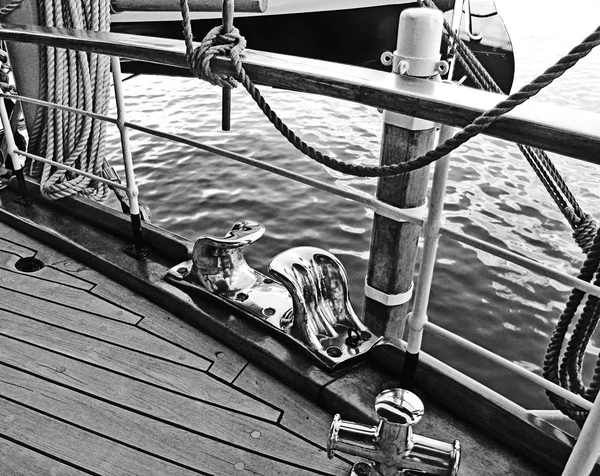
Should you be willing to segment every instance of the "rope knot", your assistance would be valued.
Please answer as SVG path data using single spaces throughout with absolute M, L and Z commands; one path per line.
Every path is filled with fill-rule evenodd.
M 222 73 L 216 73 L 211 70 L 211 60 L 216 56 L 226 56 L 230 58 L 239 75 L 241 67 L 241 54 L 246 46 L 246 40 L 235 26 L 229 33 L 221 33 L 223 26 L 218 26 L 209 31 L 199 46 L 190 53 L 187 54 L 188 66 L 191 72 L 197 77 L 217 86 L 231 88 L 237 87 L 238 82 L 235 78 Z
M 598 230 L 598 225 L 590 214 L 585 214 L 576 225 L 573 232 L 573 236 L 576 242 L 586 254 L 589 252 L 593 243 Z

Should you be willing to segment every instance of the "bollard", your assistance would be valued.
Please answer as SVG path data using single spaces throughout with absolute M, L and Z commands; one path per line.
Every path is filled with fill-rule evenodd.
M 421 226 L 406 222 L 398 222 L 375 214 L 373 225 L 369 263 L 365 288 L 365 324 L 377 334 L 396 339 L 402 339 L 409 301 L 412 295 L 413 275 Z M 382 63 L 392 66 L 393 73 L 426 78 L 436 76 L 449 70 L 447 63 L 440 61 L 440 53 L 443 19 L 441 12 L 423 8 L 412 8 L 401 12 L 396 52 L 382 54 Z M 380 160 L 381 165 L 393 164 L 407 161 L 424 154 L 433 148 L 435 143 L 435 123 L 385 111 Z M 428 173 L 428 166 L 406 174 L 379 179 L 376 195 L 378 199 L 400 208 L 424 210 Z

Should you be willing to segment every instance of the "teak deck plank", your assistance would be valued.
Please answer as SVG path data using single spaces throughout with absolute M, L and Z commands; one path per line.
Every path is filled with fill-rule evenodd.
M 127 309 L 134 309 L 144 317 L 137 323 L 138 327 L 145 329 L 157 341 L 157 345 L 168 346 L 169 352 L 178 353 L 185 352 L 189 355 L 194 355 L 213 362 L 208 372 L 229 382 L 233 381 L 246 364 L 246 360 L 224 345 L 205 335 L 192 326 L 174 317 L 161 308 L 115 282 L 108 279 L 101 274 L 71 259 L 67 259 L 53 265 L 58 269 L 91 281 L 97 284 L 91 292 L 95 295 L 110 300 Z M 186 350 L 174 350 L 177 346 Z
M 10 271 L 4 268 L 0 281 L 0 286 L 44 299 L 77 309 L 93 313 L 117 320 L 134 324 L 140 321 L 142 317 L 119 307 L 84 290 L 62 284 L 58 293 L 56 287 L 58 283 L 44 280 L 28 274 Z M 12 260 L 12 255 L 0 253 L 1 264 L 8 267 Z
M 193 368 L 206 370 L 211 365 L 210 361 L 189 352 L 133 326 L 121 322 L 108 319 L 92 314 L 76 310 L 29 296 L 25 299 L 14 291 L 6 289 L 0 287 L 0 309 L 17 314 L 30 316 L 36 320 L 115 344 L 124 348 L 153 355 L 155 357 Z
M 53 369 L 62 367 L 66 376 L 88 385 L 90 390 L 99 387 L 95 396 L 106 393 L 106 382 L 123 394 L 118 397 L 107 394 L 103 398 L 118 400 L 131 392 L 144 401 L 144 394 L 154 397 L 158 406 L 161 398 L 174 400 L 165 390 L 173 391 L 212 404 L 221 404 L 226 401 L 240 412 L 250 415 L 256 415 L 267 420 L 276 421 L 280 417 L 280 412 L 214 379 L 207 374 L 159 360 L 146 355 L 133 352 L 54 327 L 42 324 L 0 310 L 0 339 L 8 348 L 15 347 L 14 340 L 4 337 L 8 336 L 21 342 L 18 353 L 29 344 L 36 345 L 29 351 L 43 361 L 52 362 Z M 22 365 L 28 364 L 35 368 L 42 364 L 30 360 L 29 356 L 24 358 Z M 145 391 L 142 383 L 153 385 Z M 99 368 L 89 368 L 84 364 L 91 364 Z
M 8 440 L 0 438 L 0 468 L 5 476 L 40 476 L 44 475 L 69 476 L 86 476 L 90 474 L 64 464 L 40 453 L 31 450 L 23 446 Z
M 67 273 L 61 271 L 53 267 L 45 266 L 43 268 L 35 272 L 35 277 L 47 281 L 63 284 L 86 291 L 90 291 L 95 287 L 94 283 L 82 280 Z M 35 255 L 18 254 L 0 249 L 0 267 L 13 272 L 27 276 L 29 273 L 22 272 L 16 269 L 15 265 L 20 258 L 25 257 L 33 256 Z
M 258 454 L 289 462 L 294 465 L 340 475 L 340 462 L 326 459 L 325 451 L 299 438 L 295 438 L 275 421 L 267 421 L 260 414 L 260 406 L 258 401 L 250 407 L 248 403 L 249 398 L 242 395 L 210 394 L 203 389 L 197 389 L 206 398 L 212 400 L 212 404 L 175 393 L 92 366 L 0 335 L 0 362 L 78 391 L 84 392 L 114 404 L 142 414 L 236 446 Z M 272 410 L 277 416 L 281 412 Z M 257 431 L 261 437 L 255 437 Z M 273 418 L 275 414 L 266 415 Z
M 88 429 L 118 441 L 128 443 L 143 451 L 190 468 L 199 468 L 211 474 L 221 475 L 234 472 L 240 476 L 257 474 L 280 475 L 292 474 L 306 476 L 313 475 L 313 472 L 243 450 L 219 441 L 196 434 L 190 433 L 182 429 L 106 403 L 57 385 L 48 385 L 45 381 L 7 367 L 0 366 L 0 378 L 8 385 L 6 395 L 11 399 L 33 408 L 51 408 L 55 416 L 68 422 Z
M 0 397 L 0 433 L 27 446 L 35 448 L 44 453 L 89 471 L 96 475 L 109 476 L 120 476 L 124 474 L 141 475 L 197 476 L 196 472 L 191 471 L 149 455 L 142 455 L 136 450 L 55 419 Z
M 323 410 L 314 407 L 309 400 L 299 395 L 288 387 L 282 385 L 275 379 L 254 365 L 249 364 L 235 381 L 234 385 L 265 400 L 277 408 L 282 409 L 281 425 L 308 439 L 312 439 L 316 435 L 322 435 L 321 439 L 316 442 L 320 447 L 325 448 L 326 444 L 326 436 L 332 420 L 332 416 Z
M 161 337 L 203 357 L 213 360 L 213 364 L 209 370 L 210 373 L 228 382 L 232 382 L 247 364 L 247 360 L 227 347 L 206 335 L 188 323 L 174 317 L 166 312 L 148 314 L 137 326 Z

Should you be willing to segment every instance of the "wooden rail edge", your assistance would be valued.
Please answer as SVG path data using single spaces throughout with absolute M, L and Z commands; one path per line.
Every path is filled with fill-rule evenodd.
M 270 53 L 246 50 L 244 57 L 244 68 L 255 83 L 299 92 L 319 94 L 363 104 L 458 127 L 464 127 L 481 114 L 505 98 L 505 96 L 450 84 L 440 83 L 357 67 Z M 538 102 L 534 99 L 525 103 L 490 126 L 486 131 L 487 135 L 539 148 L 600 165 L 600 128 L 600 114 Z M 0 24 L 0 40 L 43 44 L 56 47 L 81 49 L 90 52 L 115 55 L 124 58 L 182 68 L 187 68 L 183 41 L 113 33 L 95 32 L 23 25 Z M 228 58 L 215 58 L 212 65 L 216 71 L 234 73 Z
M 181 5 L 179 0 L 111 0 L 111 7 L 115 12 L 132 11 L 154 12 L 181 11 Z M 268 4 L 268 0 L 234 0 L 235 12 L 246 13 L 263 13 L 267 10 Z M 221 12 L 222 8 L 222 0 L 188 0 L 188 4 L 190 12 Z
M 150 225 L 144 225 L 154 245 L 150 260 L 139 263 L 122 252 L 123 239 L 127 242 L 129 223 L 126 215 L 77 197 L 70 197 L 50 204 L 40 198 L 38 183 L 28 182 L 29 190 L 36 204 L 29 206 L 18 205 L 9 189 L 0 196 L 0 220 L 51 245 L 151 300 L 169 311 L 190 322 L 264 368 L 295 390 L 316 401 L 329 412 L 341 412 L 345 418 L 361 421 L 372 420 L 374 397 L 402 366 L 403 350 L 391 345 L 382 345 L 371 352 L 370 360 L 349 371 L 330 374 L 314 366 L 312 360 L 285 345 L 263 327 L 210 299 L 192 299 L 163 281 L 164 272 L 186 254 L 192 242 Z M 556 475 L 560 474 L 574 444 L 573 438 L 554 426 L 449 366 L 422 352 L 416 380 L 425 399 L 434 400 L 471 424 Z M 96 231 L 115 238 L 95 240 Z M 592 475 L 600 476 L 600 466 L 596 465 Z

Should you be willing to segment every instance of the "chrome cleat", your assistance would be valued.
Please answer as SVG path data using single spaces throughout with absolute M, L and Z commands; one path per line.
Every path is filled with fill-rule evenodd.
M 273 279 L 249 267 L 244 257 L 244 250 L 264 234 L 264 226 L 254 221 L 244 220 L 236 223 L 224 237 L 202 236 L 195 242 L 192 253 L 192 259 L 171 268 L 164 279 L 188 293 L 207 293 L 267 324 L 294 341 L 295 345 L 306 349 L 330 370 L 364 354 L 378 341 L 355 314 L 349 302 L 347 275 L 341 263 L 331 254 L 318 248 L 302 247 L 291 249 L 276 256 L 268 267 Z
M 337 451 L 369 459 L 370 463 L 360 462 L 355 464 L 350 476 L 398 476 L 406 474 L 415 474 L 449 476 L 457 476 L 460 460 L 460 443 L 456 439 L 452 444 L 413 434 L 412 426 L 419 422 L 424 413 L 423 403 L 414 393 L 403 389 L 388 389 L 376 396 L 375 409 L 380 419 L 377 425 L 371 426 L 341 420 L 340 415 L 336 414 L 331 425 L 327 446 L 328 455 L 331 459 Z
M 335 362 L 344 360 L 367 351 L 379 340 L 375 337 L 356 315 L 349 300 L 347 275 L 341 262 L 332 254 L 319 248 L 309 247 L 297 247 L 278 254 L 269 264 L 269 273 L 284 285 L 292 296 L 293 304 L 293 323 L 290 327 L 290 334 L 303 342 L 315 353 Z

